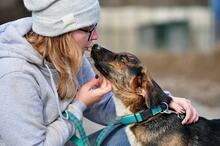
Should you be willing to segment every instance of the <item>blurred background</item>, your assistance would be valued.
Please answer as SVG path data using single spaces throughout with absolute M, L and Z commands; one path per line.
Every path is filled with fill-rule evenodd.
M 190 99 L 192 103 L 197 109 L 200 115 L 210 118 L 220 118 L 220 43 L 220 0 L 137 0 L 109 0 L 103 1 L 99 0 L 102 8 L 101 15 L 101 20 L 98 26 L 100 37 L 99 43 L 108 48 L 114 51 L 125 51 L 134 53 L 139 57 L 149 70 L 154 79 L 159 83 L 164 90 L 169 90 L 175 96 L 185 97 Z M 23 6 L 22 0 L 1 0 L 0 7 L 0 24 L 26 16 L 30 16 L 30 12 L 26 11 Z
M 116 51 L 127 51 L 132 52 L 141 58 L 142 62 L 147 66 L 152 76 L 157 80 L 164 90 L 169 90 L 173 95 L 188 98 L 192 100 L 196 107 L 198 106 L 207 107 L 206 109 L 197 108 L 201 114 L 210 115 L 211 118 L 220 117 L 220 110 L 217 110 L 220 104 L 220 18 L 220 0 L 162 0 L 140 0 L 136 1 L 132 0 L 112 0 L 110 1 L 100 1 L 102 5 L 101 21 L 99 26 L 100 32 L 100 43 L 106 47 Z

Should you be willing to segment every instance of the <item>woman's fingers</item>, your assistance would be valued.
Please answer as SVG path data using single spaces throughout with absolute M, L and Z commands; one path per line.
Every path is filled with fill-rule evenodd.
M 192 118 L 192 112 L 193 112 L 191 108 L 190 108 L 188 104 L 186 104 L 188 105 L 184 104 L 184 108 L 186 112 L 186 115 L 182 122 L 182 124 L 186 124 L 189 123 L 190 118 Z
M 102 97 L 107 93 L 112 90 L 112 88 L 111 84 L 108 80 L 103 77 L 97 77 L 97 76 L 85 84 L 80 88 L 79 89 L 77 93 L 76 98 L 77 98 L 88 106 L 93 104 L 101 100 Z
M 182 124 L 188 124 L 195 123 L 198 119 L 198 114 L 196 110 L 192 105 L 190 101 L 191 100 L 186 99 L 187 102 L 184 104 L 183 105 L 184 107 L 182 108 L 184 108 L 186 112 L 186 116 L 182 122 Z
M 95 94 L 97 95 L 95 96 L 102 96 L 108 92 L 112 90 L 112 85 L 111 84 L 107 79 L 103 78 L 102 82 L 99 88 L 97 88 L 93 91 L 94 93 Z
M 187 121 L 190 123 L 195 123 L 196 122 L 198 118 L 198 114 L 196 110 L 194 110 L 196 109 L 192 107 L 192 115 L 190 119 Z
M 171 102 L 169 106 L 171 106 L 169 107 L 173 109 L 178 113 L 180 113 L 184 111 L 185 110 L 181 107 L 183 106 L 181 106 L 175 102 Z
M 95 77 L 93 79 L 88 82 L 84 85 L 84 88 L 91 89 L 93 88 L 99 84 L 99 79 Z
M 194 122 L 198 121 L 199 116 L 198 115 L 197 111 L 196 110 L 192 105 L 190 101 L 191 100 L 189 100 L 185 98 L 173 97 L 173 102 L 171 102 L 170 107 L 174 109 L 176 112 L 181 113 L 185 113 L 185 117 L 182 122 L 182 124 L 187 124 L 196 123 Z

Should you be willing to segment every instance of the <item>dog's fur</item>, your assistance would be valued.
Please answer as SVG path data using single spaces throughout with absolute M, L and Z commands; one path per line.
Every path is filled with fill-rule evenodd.
M 118 116 L 125 116 L 129 114 L 135 113 L 139 111 L 153 107 L 160 104 L 162 102 L 166 102 L 169 104 L 171 101 L 173 99 L 163 92 L 163 91 L 156 82 L 152 79 L 147 70 L 141 63 L 139 59 L 135 56 L 129 53 L 114 53 L 96 44 L 92 49 L 91 56 L 95 62 L 95 66 L 106 78 L 112 82 L 113 86 L 113 92 L 115 93 L 115 97 L 116 111 Z M 204 118 L 200 117 L 198 122 L 196 124 L 186 125 L 181 125 L 181 120 L 174 114 L 160 114 L 147 121 L 127 126 L 126 131 L 129 141 L 132 146 L 220 146 L 220 120 L 208 120 Z

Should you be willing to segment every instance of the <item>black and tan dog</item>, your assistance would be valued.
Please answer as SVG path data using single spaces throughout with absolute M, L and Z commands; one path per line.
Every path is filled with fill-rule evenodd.
M 115 97 L 116 111 L 118 116 L 124 116 L 138 112 L 142 110 L 148 109 L 155 106 L 161 104 L 159 103 L 165 102 L 169 104 L 172 99 L 166 94 L 163 91 L 156 82 L 152 79 L 147 70 L 141 63 L 139 59 L 133 55 L 128 53 L 114 53 L 96 44 L 92 49 L 91 56 L 95 63 L 95 67 L 108 79 L 112 82 L 113 86 L 113 92 L 115 93 Z M 126 131 L 129 141 L 132 146 L 220 146 L 220 120 L 208 120 L 204 118 L 200 117 L 198 122 L 196 124 L 188 125 L 182 125 L 180 119 L 174 114 L 159 114 L 149 120 L 127 126 Z

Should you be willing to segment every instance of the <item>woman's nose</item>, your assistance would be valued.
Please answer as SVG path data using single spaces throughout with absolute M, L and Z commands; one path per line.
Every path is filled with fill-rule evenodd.
M 98 40 L 99 36 L 98 30 L 96 29 L 95 29 L 92 35 L 91 41 L 92 40 Z

